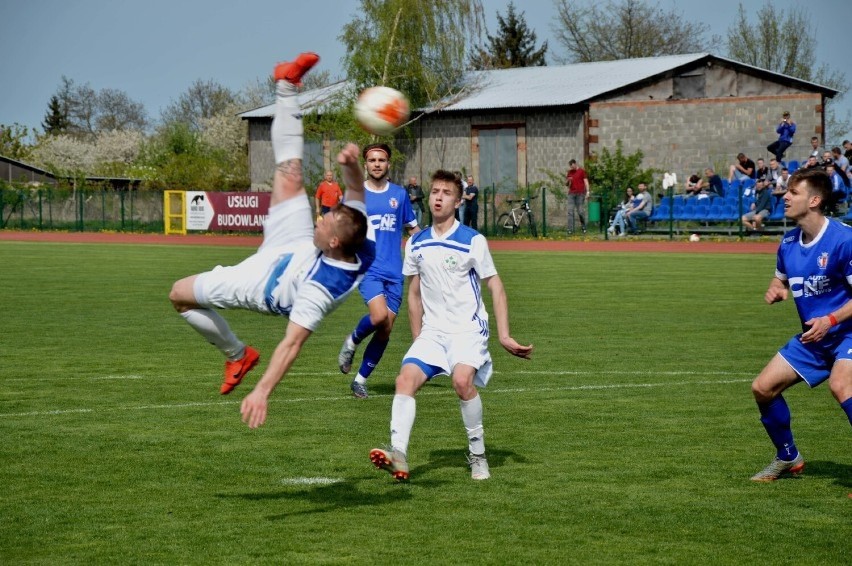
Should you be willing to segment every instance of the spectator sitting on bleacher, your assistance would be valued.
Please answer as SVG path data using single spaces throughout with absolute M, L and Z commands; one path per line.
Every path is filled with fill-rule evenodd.
M 653 209 L 653 199 L 645 183 L 639 183 L 638 188 L 640 192 L 637 196 L 639 200 L 638 205 L 632 207 L 625 215 L 625 217 L 629 225 L 629 233 L 634 234 L 638 233 L 638 221 L 650 217 Z M 634 203 L 637 201 L 634 198 Z
M 705 169 L 706 180 L 699 180 L 699 198 L 718 197 L 724 196 L 724 190 L 722 180 L 711 167 Z
M 845 203 L 847 196 L 847 192 L 846 187 L 841 178 L 833 161 L 825 165 L 825 170 L 831 181 L 832 188 L 831 199 L 829 203 L 829 211 L 832 215 L 836 215 L 838 212 L 838 205 L 841 203 Z
M 787 186 L 790 176 L 788 168 L 784 167 L 781 170 L 781 176 L 777 179 L 775 184 L 772 190 L 772 196 L 776 198 L 776 203 L 781 199 L 787 191 Z
M 737 156 L 737 163 L 730 166 L 728 182 L 730 183 L 735 179 L 742 181 L 743 180 L 755 178 L 755 163 L 743 153 L 739 153 Z
M 805 169 L 817 168 L 821 167 L 820 163 L 817 156 L 810 155 L 807 160 L 800 168 Z
M 687 180 L 685 184 L 685 194 L 686 198 L 697 195 L 701 192 L 701 177 L 697 174 L 692 174 Z
M 848 140 L 843 140 L 842 145 L 844 149 L 844 155 L 851 163 L 852 161 L 852 141 Z
M 625 216 L 627 212 L 632 208 L 634 200 L 638 200 L 633 191 L 632 187 L 627 187 L 626 192 L 625 199 L 620 203 L 615 211 L 613 218 L 607 231 L 612 235 L 618 234 L 619 235 L 624 235 L 626 231 L 626 221 Z
M 767 176 L 771 188 L 775 188 L 777 182 L 781 175 L 782 168 L 776 158 L 771 158 L 768 169 Z
M 755 186 L 756 192 L 755 202 L 750 205 L 750 211 L 742 216 L 742 223 L 748 229 L 754 231 L 758 231 L 762 230 L 763 220 L 771 214 L 772 210 L 772 195 L 769 189 L 769 182 L 765 177 L 761 177 L 757 181 Z
M 850 187 L 850 172 L 849 167 L 850 163 L 847 157 L 843 155 L 839 147 L 834 147 L 831 151 L 834 162 L 836 166 L 836 171 L 844 182 L 847 189 Z
M 819 137 L 813 136 L 810 141 L 811 143 L 811 148 L 807 158 L 814 157 L 818 160 L 821 158 L 823 151 L 820 145 Z
M 763 158 L 758 158 L 754 178 L 758 179 L 762 177 L 769 178 L 769 171 L 767 167 Z

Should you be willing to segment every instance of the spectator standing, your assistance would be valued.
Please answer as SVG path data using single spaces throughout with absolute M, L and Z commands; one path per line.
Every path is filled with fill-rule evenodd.
M 838 207 L 841 203 L 845 203 L 847 196 L 847 191 L 842 179 L 836 169 L 836 166 L 832 161 L 826 165 L 824 169 L 830 180 L 832 189 L 831 196 L 829 203 L 829 212 L 832 214 L 838 214 Z
M 790 112 L 786 111 L 782 115 L 782 119 L 775 131 L 779 135 L 779 139 L 767 146 L 767 150 L 775 156 L 776 160 L 782 161 L 786 150 L 793 144 L 793 137 L 796 131 L 796 123 L 791 119 Z
M 479 189 L 474 183 L 474 179 L 472 175 L 467 175 L 467 186 L 464 190 L 464 198 L 466 202 L 464 210 L 464 214 L 463 221 L 464 225 L 468 226 L 478 231 L 478 197 Z
M 462 198 L 459 206 L 456 210 L 455 215 L 456 220 L 458 220 L 463 223 L 464 217 L 465 208 L 467 201 L 463 198 Z M 465 179 L 460 171 L 454 171 L 454 175 L 460 180 L 462 187 L 462 195 L 464 195 L 464 192 L 467 188 L 467 183 Z
M 590 193 L 589 181 L 585 170 L 578 166 L 576 160 L 572 159 L 569 162 L 569 168 L 566 174 L 566 185 L 568 188 L 568 234 L 574 233 L 575 223 L 575 214 L 579 219 L 582 231 L 585 235 L 587 231 L 585 212 L 585 201 Z
M 729 183 L 736 179 L 742 181 L 748 179 L 754 179 L 756 167 L 754 162 L 741 152 L 737 156 L 737 163 L 730 166 L 729 177 L 728 179 Z
M 323 215 L 328 212 L 342 200 L 343 196 L 341 188 L 334 180 L 333 174 L 330 170 L 325 172 L 324 179 L 318 184 L 315 194 L 317 215 Z
M 417 176 L 410 176 L 409 183 L 406 188 L 417 221 L 418 227 L 423 227 L 422 218 L 424 211 L 424 194 L 421 186 L 417 182 Z
M 750 211 L 742 216 L 742 223 L 748 229 L 754 231 L 761 231 L 764 219 L 770 215 L 772 211 L 772 196 L 768 181 L 765 177 L 761 177 L 757 181 L 755 186 L 756 192 L 755 202 L 750 205 Z

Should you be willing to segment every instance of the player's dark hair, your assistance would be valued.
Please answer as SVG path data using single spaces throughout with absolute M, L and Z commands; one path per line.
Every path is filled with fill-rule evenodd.
M 359 211 L 344 204 L 340 203 L 332 209 L 335 216 L 344 221 L 338 221 L 336 233 L 343 253 L 348 256 L 354 256 L 363 244 L 367 236 L 367 217 Z
M 795 186 L 801 183 L 805 184 L 810 195 L 815 196 L 819 196 L 821 199 L 820 209 L 824 214 L 827 210 L 831 199 L 832 189 L 832 184 L 830 179 L 823 168 L 810 168 L 806 169 L 800 169 L 791 175 L 788 181 L 788 187 Z
M 369 151 L 376 150 L 380 150 L 386 153 L 389 161 L 392 154 L 390 147 L 384 143 L 373 143 L 365 146 L 362 152 L 362 156 L 365 160 Z
M 451 183 L 456 186 L 459 198 L 461 198 L 463 191 L 461 179 L 455 175 L 455 173 L 445 170 L 439 169 L 432 174 L 431 178 L 431 182 L 440 181 Z

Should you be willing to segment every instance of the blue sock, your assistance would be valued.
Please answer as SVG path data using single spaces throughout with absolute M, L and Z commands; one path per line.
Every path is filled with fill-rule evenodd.
M 366 338 L 376 330 L 376 328 L 371 322 L 369 314 L 361 318 L 351 336 L 353 341 L 356 345 L 361 343 Z
M 851 424 L 852 424 L 852 397 L 839 404 L 845 412 Z
M 791 415 L 784 397 L 780 395 L 768 403 L 758 403 L 762 423 L 777 450 L 777 457 L 782 460 L 791 461 L 797 457 L 798 451 L 795 445 L 791 429 Z
M 378 364 L 382 357 L 389 342 L 389 340 L 379 340 L 377 336 L 374 336 L 370 341 L 364 352 L 362 363 L 359 370 L 359 374 L 367 379 Z

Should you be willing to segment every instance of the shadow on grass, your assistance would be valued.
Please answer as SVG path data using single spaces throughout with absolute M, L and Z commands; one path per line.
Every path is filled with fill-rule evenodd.
M 828 461 L 812 460 L 806 460 L 806 466 L 804 471 L 804 475 L 825 478 L 832 480 L 843 489 L 848 489 L 852 488 L 852 465 Z
M 400 489 L 395 489 L 389 492 L 375 493 L 364 491 L 358 488 L 358 481 L 343 481 L 333 484 L 301 488 L 295 487 L 272 492 L 256 493 L 216 494 L 219 499 L 241 499 L 252 501 L 296 500 L 314 504 L 311 508 L 295 510 L 291 512 L 266 516 L 270 520 L 281 520 L 295 516 L 338 511 L 342 508 L 350 508 L 393 504 L 409 500 L 413 495 L 405 488 L 405 484 L 399 484 Z M 389 476 L 379 478 L 390 482 Z
M 429 453 L 429 463 L 412 468 L 412 477 L 420 474 L 424 474 L 429 471 L 444 468 L 456 468 L 460 470 L 468 471 L 468 465 L 466 457 L 466 451 L 463 449 L 443 449 L 439 450 L 434 450 Z M 526 463 L 526 458 L 513 451 L 497 449 L 487 445 L 486 451 L 489 467 L 493 469 L 501 467 L 510 459 L 519 463 Z

